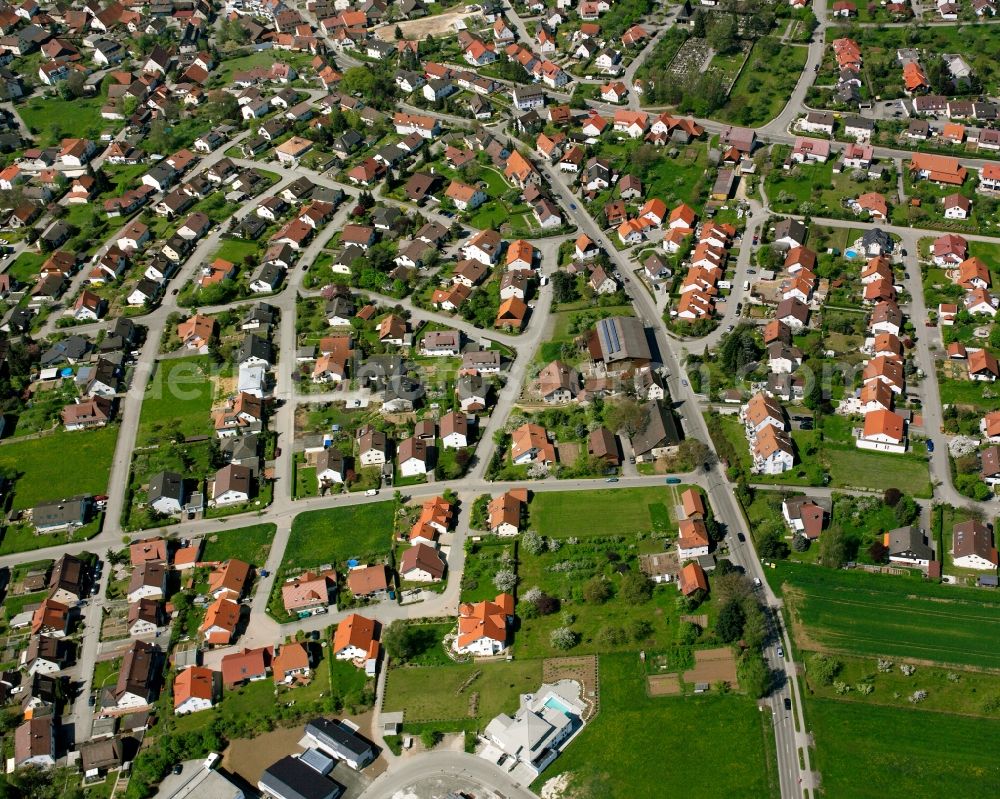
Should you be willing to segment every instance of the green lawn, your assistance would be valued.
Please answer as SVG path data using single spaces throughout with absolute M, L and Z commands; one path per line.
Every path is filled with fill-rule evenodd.
M 775 570 L 768 570 L 769 581 L 781 590 L 798 642 L 806 648 L 815 647 L 857 655 L 904 657 L 979 668 L 1000 668 L 1000 597 L 985 590 L 928 584 L 922 578 L 873 575 L 859 571 L 837 571 L 780 562 Z
M 107 491 L 109 475 L 118 432 L 117 424 L 90 431 L 57 432 L 41 438 L 0 445 L 0 471 L 17 476 L 13 502 L 13 509 L 25 509 L 47 501 L 71 497 L 80 494 L 103 494 Z
M 21 252 L 6 271 L 20 283 L 32 285 L 37 278 L 40 268 L 46 259 L 46 255 L 39 253 Z
M 39 604 L 47 598 L 47 591 L 36 592 L 14 596 L 10 596 L 5 598 L 2 605 L 5 616 L 8 620 L 12 618 L 23 611 L 26 606 L 34 604 Z
M 666 786 L 674 786 L 688 799 L 716 799 L 720 797 L 769 797 L 778 796 L 778 779 L 774 759 L 774 738 L 768 714 L 761 713 L 752 699 L 737 695 L 712 695 L 652 698 L 647 695 L 642 665 L 635 654 L 602 656 L 600 660 L 601 711 L 531 787 L 537 793 L 546 782 L 563 773 L 572 774 L 571 785 L 581 794 L 617 799 L 633 799 L 674 795 Z
M 758 126 L 774 118 L 780 113 L 796 84 L 805 64 L 807 53 L 807 47 L 780 45 L 766 37 L 756 42 L 747 63 L 733 87 L 727 104 L 712 115 L 725 121 L 748 126 Z M 780 49 L 779 57 L 775 57 L 774 49 Z
M 247 256 L 256 256 L 259 251 L 259 247 L 257 243 L 253 241 L 245 241 L 241 239 L 225 238 L 214 254 L 213 258 L 220 258 L 236 264 L 241 267 L 244 265 L 244 258 Z
M 542 660 L 516 660 L 507 661 L 392 668 L 388 674 L 383 711 L 405 710 L 405 722 L 460 721 L 468 720 L 478 728 L 485 727 L 486 723 L 501 712 L 512 713 L 517 709 L 519 694 L 537 690 L 542 681 Z M 481 673 L 463 691 L 459 689 L 477 672 Z M 471 712 L 474 702 L 479 702 L 475 712 Z
M 260 524 L 241 528 L 227 530 L 205 537 L 205 544 L 201 559 L 208 561 L 222 561 L 233 558 L 239 559 L 258 567 L 265 565 L 276 529 L 275 524 Z
M 187 358 L 172 359 L 159 362 L 147 388 L 142 407 L 138 437 L 138 445 L 150 444 L 161 438 L 172 438 L 178 431 L 187 436 L 212 434 L 212 425 L 210 413 L 214 394 L 214 383 L 211 378 L 211 360 L 206 356 L 195 356 Z
M 281 569 L 289 572 L 328 563 L 340 565 L 349 558 L 380 559 L 390 550 L 395 502 L 387 501 L 361 505 L 304 512 L 295 517 Z
M 931 486 L 926 458 L 913 454 L 896 455 L 857 449 L 850 441 L 850 421 L 839 417 L 829 416 L 822 419 L 824 438 L 820 441 L 816 431 L 792 431 L 792 437 L 797 449 L 797 461 L 793 469 L 779 475 L 748 475 L 751 464 L 749 448 L 742 423 L 734 416 L 713 416 L 706 414 L 717 450 L 726 451 L 747 474 L 752 482 L 793 486 L 828 486 L 836 488 L 858 488 L 882 490 L 895 487 L 918 497 L 931 497 Z M 812 444 L 818 449 L 812 456 L 806 454 Z
M 101 117 L 100 111 L 105 102 L 103 97 L 98 96 L 90 98 L 77 98 L 70 100 L 65 100 L 60 97 L 38 97 L 17 107 L 18 113 L 32 132 L 37 135 L 37 144 L 43 146 L 58 144 L 62 138 L 79 137 L 97 140 L 104 129 L 111 129 L 114 123 L 108 122 Z
M 559 492 L 537 492 L 531 499 L 529 525 L 542 535 L 555 538 L 602 536 L 674 531 L 676 527 L 670 512 L 671 493 L 667 488 L 653 487 L 649 488 L 622 488 Z
M 821 774 L 824 794 L 830 797 L 847 796 L 857 799 L 929 799 L 946 794 L 970 798 L 995 796 L 1000 774 L 1000 764 L 995 755 L 1000 745 L 1000 720 L 971 718 L 919 710 L 890 708 L 823 699 L 811 699 L 807 705 L 810 730 L 815 739 L 814 764 Z

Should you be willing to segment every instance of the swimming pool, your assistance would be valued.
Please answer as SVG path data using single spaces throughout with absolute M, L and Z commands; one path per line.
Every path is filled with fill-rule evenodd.
M 853 249 L 846 249 L 844 254 L 846 258 L 851 259 L 858 257 L 858 253 Z
M 554 696 L 550 696 L 545 700 L 544 706 L 559 711 L 568 716 L 571 715 L 571 710 L 556 697 Z

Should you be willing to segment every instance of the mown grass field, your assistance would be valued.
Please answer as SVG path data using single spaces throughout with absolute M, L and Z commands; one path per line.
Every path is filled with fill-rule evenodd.
M 246 527 L 222 531 L 206 537 L 202 558 L 206 561 L 223 561 L 231 558 L 235 558 L 259 567 L 265 564 L 276 529 L 275 524 L 260 524 Z
M 214 383 L 210 377 L 212 361 L 206 355 L 188 358 L 172 359 L 159 362 L 150 380 L 142 406 L 138 436 L 139 445 L 147 444 L 160 436 L 172 437 L 177 430 L 185 435 L 208 434 L 212 431 L 210 414 L 214 392 Z
M 816 744 L 812 761 L 820 772 L 825 796 L 857 799 L 931 799 L 945 795 L 975 799 L 995 796 L 1000 773 L 1000 762 L 996 757 L 1000 742 L 1000 720 L 973 718 L 918 710 L 890 708 L 813 698 L 808 703 L 809 726 Z
M 548 780 L 566 772 L 573 774 L 571 784 L 579 795 L 601 796 L 610 799 L 633 799 L 684 794 L 685 799 L 716 799 L 720 797 L 772 797 L 778 795 L 778 779 L 774 759 L 774 739 L 768 715 L 758 712 L 755 701 L 745 696 L 710 694 L 700 696 L 651 698 L 646 694 L 643 670 L 636 654 L 601 656 L 600 663 L 601 711 L 531 787 L 537 794 Z
M 555 538 L 619 535 L 656 532 L 672 532 L 677 529 L 670 512 L 671 494 L 666 488 L 622 488 L 598 490 L 558 492 L 537 492 L 531 500 L 529 525 L 542 535 Z
M 480 729 L 500 712 L 512 713 L 517 709 L 519 694 L 537 690 L 542 681 L 542 660 L 516 660 L 511 661 L 394 668 L 388 673 L 385 699 L 383 707 L 384 712 L 405 710 L 405 722 L 460 721 L 478 719 Z M 477 672 L 481 673 L 459 693 L 459 689 Z
M 106 493 L 118 431 L 117 424 L 95 430 L 66 432 L 61 431 L 51 435 L 0 446 L 0 471 L 17 476 L 14 490 L 13 509 L 25 509 L 47 501 L 51 501 L 86 493 L 98 495 Z
M 773 585 L 780 586 L 799 646 L 808 649 L 820 649 L 857 655 L 879 655 L 990 669 L 1000 667 L 1000 598 L 984 590 L 928 585 L 918 578 L 873 575 L 858 571 L 836 571 L 780 563 L 768 576 Z
M 395 502 L 388 501 L 361 505 L 305 512 L 294 519 L 282 566 L 283 570 L 305 569 L 328 563 L 340 565 L 349 558 L 356 557 L 362 560 L 382 557 L 390 550 Z

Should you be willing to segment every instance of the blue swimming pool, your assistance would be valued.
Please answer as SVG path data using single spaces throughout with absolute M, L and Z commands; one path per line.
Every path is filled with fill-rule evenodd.
M 852 259 L 858 257 L 858 253 L 852 249 L 845 249 L 845 258 Z
M 544 706 L 561 712 L 568 716 L 571 715 L 570 709 L 566 706 L 555 696 L 550 696 L 545 700 Z

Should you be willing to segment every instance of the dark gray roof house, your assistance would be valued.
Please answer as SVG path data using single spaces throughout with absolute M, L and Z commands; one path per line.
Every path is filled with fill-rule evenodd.
M 375 759 L 375 753 L 371 744 L 359 736 L 354 730 L 339 722 L 322 718 L 312 719 L 306 726 L 305 732 L 308 737 L 315 741 L 319 748 L 338 758 L 343 760 L 356 769 L 362 768 Z
M 267 795 L 283 799 L 338 799 L 344 791 L 343 787 L 298 758 L 289 755 L 279 760 L 264 770 L 257 785 Z
M 677 445 L 681 442 L 683 436 L 670 409 L 662 406 L 658 400 L 652 400 L 643 406 L 646 413 L 646 420 L 643 428 L 635 433 L 631 438 L 631 442 L 636 458 L 648 460 L 655 457 L 658 450 Z

